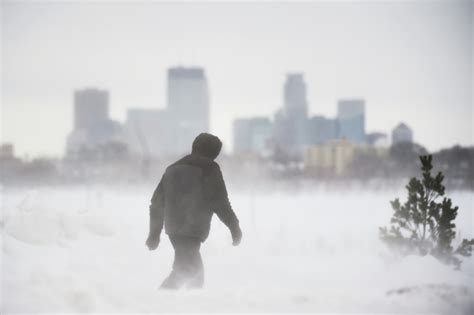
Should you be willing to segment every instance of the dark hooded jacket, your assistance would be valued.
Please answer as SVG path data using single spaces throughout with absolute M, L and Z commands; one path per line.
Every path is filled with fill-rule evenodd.
M 230 204 L 226 188 L 219 165 L 214 160 L 221 150 L 222 144 L 219 138 L 210 134 L 202 133 L 194 140 L 191 154 L 186 156 L 169 166 L 167 168 L 151 199 L 150 212 L 150 235 L 158 238 L 164 225 L 166 234 L 194 237 L 204 241 L 209 235 L 211 219 L 215 212 L 222 222 L 227 225 L 233 235 L 239 228 L 239 222 Z

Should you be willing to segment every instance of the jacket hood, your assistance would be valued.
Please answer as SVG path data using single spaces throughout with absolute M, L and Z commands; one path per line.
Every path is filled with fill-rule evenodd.
M 192 153 L 200 155 L 208 158 L 214 160 L 218 156 L 220 152 L 222 147 L 222 143 L 218 137 L 208 133 L 202 133 L 197 136 L 193 142 L 192 147 Z

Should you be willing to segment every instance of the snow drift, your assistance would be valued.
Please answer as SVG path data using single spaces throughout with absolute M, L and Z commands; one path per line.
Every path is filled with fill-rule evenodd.
M 391 214 L 389 201 L 405 192 L 370 192 L 359 190 L 339 192 L 321 189 L 294 194 L 278 193 L 230 193 L 231 200 L 241 222 L 244 237 L 240 247 L 232 247 L 229 231 L 214 217 L 210 236 L 202 249 L 207 283 L 203 290 L 170 292 L 157 290 L 159 284 L 170 271 L 173 255 L 169 241 L 164 234 L 157 251 L 149 252 L 144 244 L 148 230 L 148 204 L 154 187 L 144 189 L 136 187 L 109 188 L 95 186 L 70 189 L 46 188 L 35 190 L 11 190 L 4 188 L 2 192 L 2 313 L 81 312 L 335 312 L 473 313 L 474 259 L 464 260 L 461 272 L 442 264 L 430 256 L 397 258 L 392 256 L 378 239 L 378 227 L 388 224 Z M 458 237 L 473 238 L 472 193 L 458 192 L 451 195 L 455 204 L 460 206 L 457 222 Z

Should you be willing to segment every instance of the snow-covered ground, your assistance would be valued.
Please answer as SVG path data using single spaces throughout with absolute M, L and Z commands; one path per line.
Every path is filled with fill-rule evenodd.
M 318 189 L 300 193 L 240 193 L 231 191 L 231 200 L 241 222 L 244 238 L 240 247 L 232 247 L 230 234 L 215 216 L 210 237 L 202 249 L 206 272 L 206 284 L 203 290 L 161 291 L 156 288 L 171 269 L 173 255 L 169 240 L 164 235 L 157 251 L 148 251 L 144 244 L 148 230 L 148 204 L 153 188 L 108 188 L 96 186 L 68 189 L 50 188 L 14 190 L 4 188 L 2 192 L 2 272 L 1 313 L 100 312 L 126 313 L 159 312 L 298 312 L 421 313 L 472 314 L 474 310 L 474 259 L 465 260 L 460 272 L 429 257 L 408 257 L 394 260 L 378 239 L 378 227 L 389 223 L 391 212 L 389 201 L 395 197 L 405 198 L 405 191 L 368 192 L 359 189 L 342 191 Z M 456 229 L 462 237 L 473 237 L 473 192 L 455 192 L 450 195 L 460 208 Z

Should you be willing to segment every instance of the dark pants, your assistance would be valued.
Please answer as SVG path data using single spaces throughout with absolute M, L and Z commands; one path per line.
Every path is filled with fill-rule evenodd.
M 200 288 L 203 286 L 204 278 L 204 273 L 203 264 L 200 252 L 201 241 L 197 238 L 182 236 L 176 236 L 170 235 L 169 237 L 174 249 L 175 253 L 173 268 L 169 276 L 162 283 L 161 288 L 166 289 L 180 289 L 184 284 L 188 288 Z

